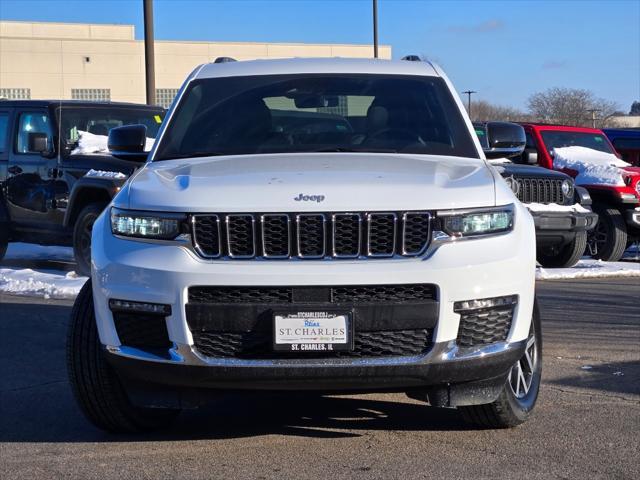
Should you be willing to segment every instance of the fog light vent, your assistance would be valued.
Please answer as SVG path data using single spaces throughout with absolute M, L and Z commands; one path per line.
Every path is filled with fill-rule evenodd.
M 171 305 L 131 301 L 115 299 L 109 299 L 109 307 L 112 312 L 140 313 L 154 315 L 167 316 L 171 315 Z
M 459 346 L 469 347 L 506 341 L 511 327 L 514 311 L 518 301 L 518 296 L 509 296 L 481 299 L 468 300 L 454 303 L 454 311 L 460 314 L 460 322 L 456 341 Z

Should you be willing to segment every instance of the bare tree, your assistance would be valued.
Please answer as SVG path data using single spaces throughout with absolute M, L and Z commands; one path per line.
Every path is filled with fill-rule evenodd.
M 472 120 L 477 121 L 513 121 L 511 122 L 525 121 L 529 120 L 529 116 L 524 112 L 515 108 L 506 106 L 495 105 L 483 100 L 472 102 Z
M 634 115 L 632 116 L 639 115 L 640 115 L 640 101 L 634 101 L 631 106 L 629 113 L 629 115 Z
M 590 90 L 555 87 L 532 95 L 528 98 L 528 106 L 530 115 L 539 121 L 579 126 L 592 126 L 594 111 L 598 126 L 604 126 L 619 109 L 618 105 L 614 102 L 595 97 Z

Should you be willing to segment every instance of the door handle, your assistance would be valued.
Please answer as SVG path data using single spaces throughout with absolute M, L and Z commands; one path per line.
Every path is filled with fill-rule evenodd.
M 18 166 L 12 166 L 8 168 L 8 172 L 14 175 L 17 175 L 23 172 L 22 168 Z

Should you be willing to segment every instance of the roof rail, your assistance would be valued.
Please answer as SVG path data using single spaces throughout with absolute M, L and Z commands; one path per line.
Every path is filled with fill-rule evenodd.
M 412 54 L 408 55 L 407 55 L 401 58 L 401 60 L 408 61 L 420 62 L 424 60 L 418 55 Z
M 222 56 L 224 57 L 218 57 L 212 62 L 217 64 L 219 63 L 236 62 L 237 60 L 231 57 L 226 57 Z

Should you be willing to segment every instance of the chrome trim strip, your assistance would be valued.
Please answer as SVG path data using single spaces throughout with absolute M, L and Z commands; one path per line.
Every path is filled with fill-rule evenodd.
M 444 363 L 472 359 L 483 358 L 489 355 L 502 353 L 524 348 L 526 344 L 526 339 L 518 342 L 500 342 L 484 346 L 472 347 L 458 347 L 454 340 L 433 344 L 429 351 L 421 355 L 409 356 L 358 358 L 341 358 L 291 359 L 257 360 L 230 358 L 206 357 L 199 353 L 193 345 L 181 344 L 174 343 L 173 348 L 169 349 L 169 359 L 133 347 L 123 346 L 104 346 L 107 352 L 111 354 L 136 360 L 167 364 L 182 365 L 190 365 L 208 367 L 249 367 L 280 368 L 288 366 L 295 367 L 316 367 L 329 365 L 339 367 L 406 365 L 414 364 L 419 365 Z
M 397 235 L 397 217 L 396 213 L 392 212 L 377 212 L 373 213 L 367 213 L 367 256 L 374 258 L 382 258 L 393 257 L 396 251 Z M 393 250 L 389 253 L 375 254 L 371 252 L 371 219 L 376 216 L 389 216 L 390 214 L 393 218 Z
M 357 258 L 361 255 L 362 235 L 362 215 L 359 213 L 333 213 L 332 216 L 332 256 L 335 258 Z M 353 254 L 338 254 L 335 247 L 336 243 L 336 218 L 341 217 L 353 217 L 357 217 L 358 225 L 358 248 L 357 253 Z
M 285 259 L 291 257 L 291 223 L 290 218 L 288 214 L 264 214 L 260 216 L 260 223 L 262 246 L 262 257 L 269 259 Z M 287 237 L 287 253 L 283 255 L 273 255 L 267 254 L 265 244 L 265 227 L 264 229 L 265 218 L 270 217 L 286 217 Z
M 405 212 L 402 217 L 402 235 L 401 239 L 402 255 L 407 256 L 419 256 L 425 252 L 430 244 L 432 232 L 432 218 L 430 212 Z M 411 215 L 422 216 L 426 216 L 427 222 L 427 234 L 422 247 L 419 251 L 415 252 L 408 252 L 406 249 L 406 228 L 407 218 Z
M 301 214 L 296 214 L 296 230 L 297 252 L 297 256 L 302 259 L 321 259 L 326 256 L 326 217 L 324 213 L 305 213 Z M 300 219 L 304 217 L 322 217 L 322 229 L 323 233 L 322 244 L 323 247 L 322 254 L 318 255 L 306 255 L 302 254 L 301 250 L 300 239 Z
M 192 233 L 193 243 L 193 247 L 200 256 L 211 259 L 215 258 L 219 258 L 222 254 L 222 244 L 220 223 L 220 219 L 219 215 L 215 214 L 192 214 L 190 220 Z M 218 238 L 218 255 L 209 255 L 203 252 L 197 241 L 196 228 L 196 219 L 199 217 L 211 217 L 215 218 Z
M 239 259 L 248 259 L 256 257 L 256 243 L 255 220 L 255 216 L 252 214 L 229 214 L 225 216 L 227 242 L 228 254 L 230 258 Z M 234 217 L 243 218 L 250 217 L 251 219 L 252 250 L 252 254 L 248 255 L 239 255 L 233 254 L 231 247 L 230 230 L 229 219 Z

